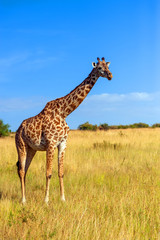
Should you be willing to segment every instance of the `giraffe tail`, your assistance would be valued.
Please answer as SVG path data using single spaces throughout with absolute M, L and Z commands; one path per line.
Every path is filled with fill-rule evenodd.
M 17 168 L 17 172 L 19 170 L 20 166 L 20 162 L 18 160 L 16 164 Z
M 16 164 L 17 168 L 17 172 L 20 178 L 19 172 L 20 168 L 20 162 L 18 160 Z

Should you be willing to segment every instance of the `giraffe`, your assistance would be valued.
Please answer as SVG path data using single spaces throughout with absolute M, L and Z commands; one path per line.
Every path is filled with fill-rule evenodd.
M 85 80 L 72 91 L 64 97 L 48 102 L 42 111 L 37 115 L 33 117 L 27 119 L 22 122 L 20 126 L 16 132 L 15 140 L 18 156 L 18 163 L 17 161 L 18 173 L 21 183 L 22 199 L 22 203 L 26 203 L 25 190 L 25 180 L 27 171 L 34 156 L 37 151 L 46 151 L 46 183 L 45 202 L 48 203 L 49 199 L 49 190 L 50 182 L 52 174 L 52 162 L 54 154 L 55 149 L 58 148 L 58 172 L 60 187 L 60 192 L 61 200 L 65 201 L 64 189 L 63 180 L 64 171 L 63 166 L 63 162 L 69 128 L 65 120 L 65 118 L 79 106 L 93 87 L 99 77 L 103 77 L 109 80 L 113 79 L 112 78 L 112 74 L 109 69 L 110 62 L 106 62 L 104 58 L 101 59 L 97 58 L 98 62 L 97 63 L 93 62 L 92 64 L 93 68 L 91 72 Z

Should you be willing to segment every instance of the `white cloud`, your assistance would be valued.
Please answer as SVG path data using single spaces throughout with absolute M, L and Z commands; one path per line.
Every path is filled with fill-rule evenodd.
M 52 62 L 56 60 L 56 57 L 45 57 L 43 58 L 36 58 L 28 61 L 27 64 L 29 65 L 33 65 L 36 66 L 34 65 L 41 66 L 39 65 L 49 64 L 47 63 Z
M 153 124 L 160 121 L 160 92 L 151 93 L 141 92 L 136 93 L 120 94 L 105 94 L 88 96 L 83 103 L 79 106 L 77 110 L 72 113 L 66 120 L 71 128 L 77 128 L 78 125 L 84 122 L 88 121 L 93 124 L 97 124 L 106 122 L 110 125 L 119 124 L 129 124 L 137 122 L 144 122 L 149 124 Z M 0 99 L 0 117 L 10 124 L 11 124 L 13 130 L 15 130 L 23 119 L 25 119 L 38 113 L 43 109 L 47 102 L 51 100 L 46 97 L 40 97 L 36 97 L 24 98 L 12 98 Z
M 154 107 L 158 111 L 160 108 L 159 104 L 160 100 L 160 92 L 151 93 L 141 92 L 134 92 L 136 93 L 118 94 L 106 94 L 106 93 L 98 95 L 94 95 L 88 96 L 80 106 L 81 110 L 84 111 L 114 111 L 117 107 L 121 107 L 122 108 L 127 107 L 129 108 L 130 106 L 134 107 L 143 106 L 147 107 L 147 104 Z M 27 109 L 34 108 L 41 106 L 44 106 L 47 102 L 51 100 L 46 97 L 31 97 L 29 98 L 8 98 L 0 99 L 0 112 L 4 112 L 15 111 L 13 110 L 19 111 Z
M 27 52 L 14 54 L 14 55 L 3 58 L 0 58 L 0 71 L 1 69 L 4 73 L 4 70 L 8 70 L 8 68 L 10 69 L 14 67 L 14 68 L 16 67 L 26 68 L 26 70 L 29 66 L 29 68 L 34 67 L 32 68 L 38 67 L 40 68 L 45 66 L 45 64 L 48 64 L 54 61 L 56 61 L 57 58 L 53 56 L 46 56 L 44 52 L 43 53 L 39 51 L 35 53 Z
M 88 96 L 84 102 L 80 106 L 72 115 L 67 118 L 67 121 L 70 126 L 74 128 L 79 125 L 87 121 L 91 122 L 92 124 L 107 123 L 110 125 L 123 124 L 129 124 L 137 122 L 144 122 L 149 124 L 153 124 L 160 121 L 160 92 L 149 93 L 145 92 L 132 92 L 134 93 L 120 94 L 106 94 L 106 93 L 98 95 L 94 95 Z M 77 119 L 74 124 L 73 119 Z
M 36 35 L 37 37 L 37 35 L 52 36 L 62 35 L 66 34 L 66 31 L 62 30 L 45 29 L 21 29 L 5 28 L 0 28 L 0 31 L 3 32 L 9 32 L 25 34 L 30 35 L 28 34 L 32 35 Z
M 10 67 L 16 64 L 22 63 L 27 60 L 27 58 L 31 55 L 28 53 L 22 53 L 24 54 L 19 54 L 11 56 L 4 58 L 0 58 L 0 68 L 6 67 Z
M 112 103 L 118 103 L 126 101 L 133 101 L 131 102 L 137 101 L 141 102 L 148 101 L 154 101 L 152 100 L 159 98 L 160 100 L 160 92 L 151 93 L 141 92 L 132 92 L 134 93 L 120 94 L 108 94 L 106 93 L 98 95 L 94 95 L 87 97 L 85 105 L 86 104 L 89 102 L 95 102 Z
M 29 109 L 37 108 L 39 107 L 43 108 L 47 102 L 47 98 L 41 97 L 32 97 L 27 99 L 23 98 L 16 98 L 0 99 L 0 113 L 7 112 L 19 111 L 23 111 Z

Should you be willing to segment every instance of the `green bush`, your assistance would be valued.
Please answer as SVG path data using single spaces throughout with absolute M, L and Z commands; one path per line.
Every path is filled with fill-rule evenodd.
M 81 130 L 93 130 L 93 131 L 97 130 L 97 125 L 93 125 L 88 122 L 85 123 L 80 125 L 79 125 L 78 129 Z
M 4 136 L 8 136 L 10 132 L 9 127 L 11 127 L 7 124 L 4 124 L 2 120 L 0 120 L 0 137 Z
M 160 123 L 155 123 L 157 124 L 153 124 L 152 127 L 153 128 L 159 128 L 160 127 Z
M 99 130 L 108 130 L 109 129 L 109 125 L 106 123 L 102 123 L 104 124 L 101 124 L 98 126 Z
M 130 128 L 148 128 L 150 126 L 147 124 L 143 123 L 139 122 L 141 123 L 135 123 L 131 125 L 130 124 Z
M 78 129 L 81 130 L 95 130 L 99 129 L 100 130 L 119 129 L 137 128 L 149 128 L 150 126 L 148 124 L 144 123 L 136 123 L 128 125 L 110 125 L 110 126 L 106 123 L 100 124 L 99 126 L 90 124 L 91 123 L 87 122 L 86 123 L 79 125 Z M 152 125 L 153 128 L 158 127 L 160 127 L 160 123 L 157 123 Z

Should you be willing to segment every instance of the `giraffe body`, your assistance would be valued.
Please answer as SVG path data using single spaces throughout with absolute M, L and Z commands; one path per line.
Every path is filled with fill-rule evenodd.
M 55 113 L 54 106 L 59 101 L 57 100 L 47 103 L 47 104 L 43 110 L 43 111 L 34 117 L 24 120 L 17 131 L 16 136 L 18 139 L 20 134 L 22 138 L 25 143 L 34 150 L 37 151 L 46 151 L 48 146 L 51 144 L 57 147 L 60 142 L 67 138 L 69 128 L 65 120 L 59 114 Z
M 43 110 L 37 115 L 28 119 L 24 120 L 18 129 L 15 138 L 18 155 L 18 160 L 17 164 L 19 177 L 20 177 L 22 192 L 22 200 L 23 204 L 26 200 L 25 195 L 25 179 L 27 171 L 36 151 L 46 151 L 46 190 L 45 201 L 48 202 L 49 200 L 49 186 L 52 173 L 52 162 L 55 149 L 58 147 L 58 173 L 60 184 L 60 191 L 61 199 L 65 200 L 64 192 L 63 179 L 63 162 L 69 128 L 65 120 L 65 118 L 79 106 L 94 85 L 97 80 L 100 76 L 105 77 L 111 81 L 112 75 L 108 68 L 109 64 L 105 62 L 103 57 L 101 62 L 98 57 L 98 64 L 93 63 L 93 69 L 87 78 L 78 86 L 74 90 L 64 97 L 48 102 Z

